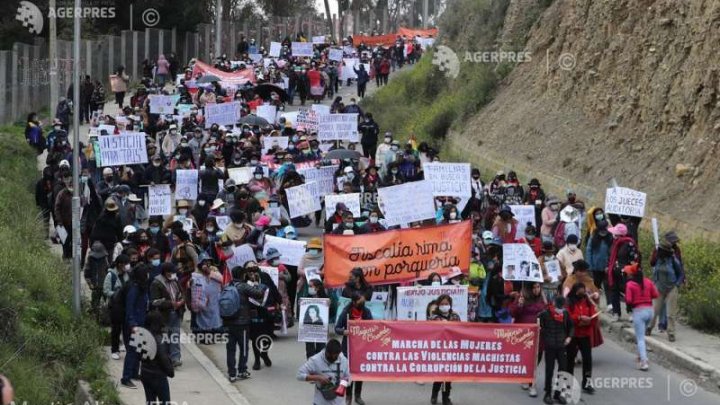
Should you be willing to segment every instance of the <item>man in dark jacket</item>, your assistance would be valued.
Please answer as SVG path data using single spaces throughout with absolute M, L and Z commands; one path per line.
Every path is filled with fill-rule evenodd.
M 98 218 L 93 227 L 90 235 L 89 242 L 91 245 L 96 241 L 100 241 L 105 247 L 108 252 L 113 252 L 116 243 L 122 239 L 122 226 L 118 214 L 119 208 L 113 199 L 109 199 L 105 201 L 104 209 Z M 111 256 L 110 260 L 114 260 L 115 258 Z
M 146 319 L 146 325 L 147 329 L 153 336 L 157 350 L 154 357 L 142 358 L 141 377 L 146 398 L 146 403 L 152 403 L 163 404 L 170 403 L 170 392 L 167 377 L 174 378 L 174 369 L 170 358 L 168 345 L 163 339 L 162 333 L 163 325 L 163 316 L 157 312 L 150 312 Z
M 379 129 L 378 124 L 374 121 L 371 113 L 366 113 L 364 122 L 360 124 L 358 129 L 361 133 L 361 143 L 364 157 L 368 158 L 372 158 L 375 156 L 378 139 Z
M 555 374 L 554 370 L 555 362 L 558 362 L 558 371 L 565 370 L 566 362 L 566 347 L 569 343 L 574 333 L 574 326 L 569 314 L 564 308 L 565 299 L 561 296 L 558 296 L 553 303 L 549 305 L 547 309 L 539 314 L 538 318 L 540 327 L 540 336 L 543 349 L 545 353 L 545 370 L 544 403 L 548 404 L 552 404 L 551 390 L 553 378 Z M 560 395 L 559 390 L 553 393 L 554 399 L 558 399 Z
M 64 228 L 66 234 L 66 238 L 62 244 L 63 248 L 63 258 L 68 259 L 72 258 L 72 177 L 64 177 L 63 182 L 64 188 L 58 193 L 54 203 L 54 217 L 56 226 Z
M 359 97 L 364 98 L 365 94 L 366 88 L 367 83 L 370 79 L 369 75 L 365 68 L 363 64 L 359 64 L 359 69 L 352 67 L 357 76 L 357 93 Z
M 249 378 L 250 374 L 247 370 L 248 351 L 247 353 L 250 319 L 250 306 L 249 297 L 261 301 L 265 293 L 266 287 L 251 281 L 248 281 L 246 269 L 238 266 L 232 269 L 232 275 L 233 279 L 232 283 L 238 291 L 240 299 L 240 304 L 236 316 L 230 319 L 227 318 L 223 319 L 223 324 L 227 331 L 228 336 L 228 340 L 226 344 L 226 355 L 228 370 L 228 374 L 230 382 Z M 240 357 L 236 367 L 236 351 L 239 345 L 240 351 Z
M 170 358 L 172 362 L 173 367 L 178 367 L 182 365 L 179 341 L 181 321 L 182 321 L 185 304 L 178 280 L 176 275 L 177 269 L 173 263 L 168 262 L 161 264 L 160 271 L 161 273 L 152 280 L 150 287 L 150 307 L 157 310 L 162 314 L 167 333 L 165 334 L 169 341 Z

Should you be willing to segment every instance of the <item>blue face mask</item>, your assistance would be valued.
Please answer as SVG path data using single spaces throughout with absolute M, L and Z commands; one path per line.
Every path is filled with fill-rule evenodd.
M 157 259 L 152 259 L 151 262 L 152 266 L 156 267 L 159 266 L 161 262 L 159 258 Z
M 149 227 L 150 232 L 153 234 L 157 234 L 159 232 L 160 228 L 158 227 Z

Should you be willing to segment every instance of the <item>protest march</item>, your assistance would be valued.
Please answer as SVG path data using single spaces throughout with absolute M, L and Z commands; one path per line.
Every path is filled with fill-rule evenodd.
M 415 35 L 396 34 L 349 37 L 336 43 L 328 36 L 291 36 L 265 45 L 241 42 L 236 55 L 207 60 L 173 61 L 174 71 L 169 70 L 161 54 L 131 89 L 115 88 L 115 103 L 101 103 L 91 116 L 77 162 L 73 160 L 65 122 L 58 116 L 39 154 L 47 152 L 37 189 L 37 199 L 52 240 L 69 260 L 73 256 L 72 164 L 80 168 L 80 236 L 82 276 L 89 291 L 87 312 L 108 331 L 108 359 L 122 367 L 118 390 L 144 389 L 147 402 L 169 403 L 173 394 L 167 380 L 182 375 L 187 352 L 178 341 L 188 333 L 207 351 L 220 350 L 218 368 L 228 383 L 241 387 L 270 376 L 270 367 L 292 369 L 308 394 L 296 403 L 362 405 L 382 396 L 376 384 L 393 381 L 417 389 L 427 383 L 430 404 L 452 405 L 453 382 L 481 387 L 496 383 L 520 386 L 531 399 L 540 396 L 544 403 L 572 404 L 569 390 L 557 388 L 558 375 L 577 379 L 577 395 L 608 395 L 593 387 L 593 361 L 607 361 L 595 352 L 604 342 L 599 315 L 606 311 L 619 323 L 647 309 L 651 315 L 637 327 L 637 370 L 650 369 L 643 335 L 660 329 L 674 343 L 677 303 L 667 292 L 684 277 L 676 233 L 655 231 L 654 258 L 640 258 L 638 234 L 648 200 L 645 192 L 615 185 L 605 190 L 605 206 L 588 206 L 572 189 L 561 195 L 546 193 L 537 177 L 520 179 L 515 171 L 483 172 L 471 162 L 446 161 L 434 147 L 411 134 L 386 132 L 360 104 L 373 78 L 382 87 L 390 74 L 417 64 L 438 30 L 414 30 Z M 643 279 L 641 264 L 676 263 L 672 273 L 651 281 L 649 274 Z M 157 353 L 150 355 L 133 345 L 142 333 L 157 341 Z M 271 348 L 282 343 L 300 348 L 300 357 L 276 356 Z M 131 81 L 120 66 L 113 77 L 127 88 Z M 349 86 L 352 98 L 339 96 Z M 279 386 L 300 382 L 274 381 Z

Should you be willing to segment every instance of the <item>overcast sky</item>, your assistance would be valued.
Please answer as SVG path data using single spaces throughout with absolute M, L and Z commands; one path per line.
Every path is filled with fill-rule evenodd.
M 331 14 L 337 14 L 338 4 L 338 0 L 328 0 L 331 12 Z M 324 0 L 315 0 L 316 5 L 316 9 L 320 12 L 324 14 L 325 12 Z

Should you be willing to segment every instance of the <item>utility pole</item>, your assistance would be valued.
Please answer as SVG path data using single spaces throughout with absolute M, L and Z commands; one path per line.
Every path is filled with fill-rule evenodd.
M 55 10 L 56 6 L 56 0 L 49 0 L 49 6 L 52 11 L 51 16 L 49 19 L 49 51 L 48 60 L 49 68 L 50 100 L 49 110 L 51 119 L 55 117 L 55 111 L 58 101 L 58 71 L 57 48 L 57 31 L 56 22 L 57 22 Z
M 79 153 L 80 119 L 79 115 L 80 107 L 80 45 L 81 41 L 80 20 L 79 13 L 74 13 L 73 46 L 73 89 L 74 111 L 73 115 L 72 176 L 73 189 L 72 206 L 72 273 L 73 295 L 73 314 L 77 317 L 81 315 L 80 286 L 81 279 L 80 275 L 81 247 L 80 224 L 80 207 L 79 184 L 80 164 Z M 75 10 L 81 10 L 81 0 L 75 0 Z
M 133 29 L 133 11 L 134 1 L 131 1 L 129 7 L 129 29 L 132 33 Z
M 215 45 L 215 59 L 222 55 L 221 51 L 222 47 L 221 45 L 222 35 L 222 0 L 216 0 L 216 22 Z
M 423 21 L 423 29 L 427 29 L 429 25 L 428 22 L 429 4 L 429 0 L 423 0 L 423 17 L 422 15 Z

